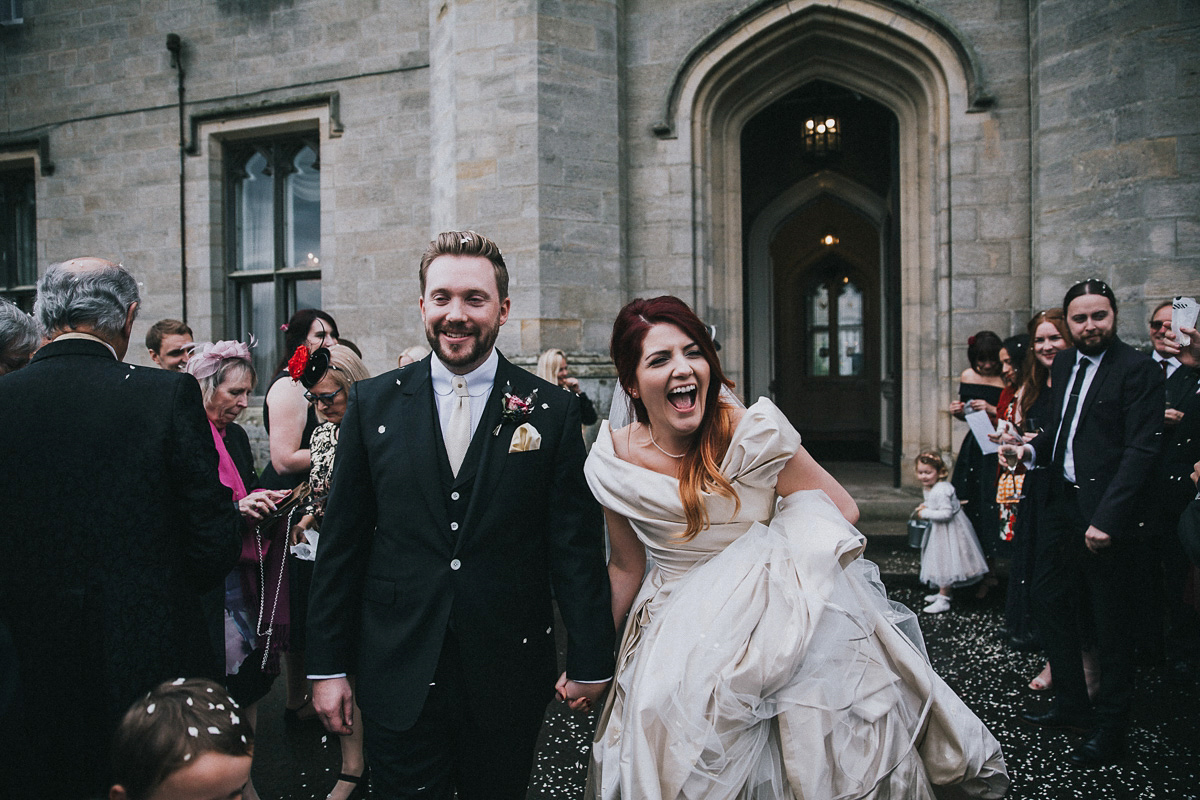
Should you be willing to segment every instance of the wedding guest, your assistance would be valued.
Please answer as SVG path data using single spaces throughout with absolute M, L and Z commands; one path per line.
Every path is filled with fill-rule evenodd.
M 220 483 L 217 456 L 198 385 L 189 375 L 123 364 L 140 300 L 137 281 L 125 267 L 97 258 L 81 258 L 50 266 L 39 281 L 34 313 L 51 339 L 22 370 L 0 377 L 0 408 L 5 409 L 5 425 L 0 426 L 0 479 L 5 501 L 4 525 L 0 527 L 0 623 L 10 631 L 19 663 L 23 697 L 22 750 L 0 752 L 0 772 L 18 797 L 74 798 L 108 791 L 108 753 L 113 731 L 131 701 L 161 681 L 182 674 L 219 676 L 221 671 L 206 629 L 202 593 L 219 585 L 238 558 L 241 522 L 229 489 Z
M 975 530 L 990 567 L 999 547 L 999 510 L 995 497 L 998 460 L 995 454 L 984 455 L 972 432 L 968 431 L 964 438 L 954 465 L 951 481 L 957 497 L 964 502 L 963 509 Z M 970 366 L 960 374 L 959 399 L 951 403 L 949 410 L 958 419 L 965 419 L 966 412 L 985 411 L 994 424 L 997 417 L 997 407 L 1004 384 L 999 354 L 1003 343 L 996 333 L 984 330 L 968 338 L 968 355 Z M 979 586 L 976 596 L 982 598 L 998 581 L 990 571 Z
M 1015 426 L 1013 419 L 1016 415 L 1015 399 L 1024 365 L 1029 336 L 1023 333 L 1005 339 L 999 353 L 1003 378 L 1005 385 L 997 404 L 997 427 L 1006 422 Z M 1015 472 L 1009 472 L 1001 462 L 997 471 L 995 500 L 999 507 L 999 540 L 1008 545 L 1007 551 L 1011 553 L 1016 521 L 1016 511 L 1021 495 L 1021 486 L 1024 480 L 1024 468 L 1020 464 Z
M 287 596 L 280 598 L 288 542 L 282 532 L 272 540 L 255 524 L 263 520 L 289 492 L 285 490 L 261 490 L 247 433 L 234 421 L 247 407 L 256 379 L 249 345 L 234 341 L 222 341 L 200 347 L 186 365 L 186 371 L 198 380 L 217 453 L 222 483 L 229 487 L 245 520 L 238 566 L 225 577 L 222 623 L 219 640 L 223 646 L 226 683 L 232 696 L 239 702 L 252 729 L 257 727 L 257 702 L 268 693 L 279 670 L 279 657 L 287 640 L 288 608 Z M 255 800 L 258 796 L 251 782 L 246 788 L 246 798 Z
M 431 353 L 430 349 L 426 346 L 422 345 L 414 345 L 405 349 L 398 357 L 398 366 L 403 367 L 420 360 Z
M 218 800 L 240 800 L 249 785 L 254 745 L 253 730 L 236 702 L 219 686 L 209 680 L 180 678 L 160 685 L 132 704 L 117 730 L 113 751 L 113 785 L 106 795 L 109 800 L 191 800 L 195 798 Z
M 568 360 L 563 350 L 554 347 L 543 352 L 539 358 L 536 373 L 541 378 L 574 393 L 580 399 L 580 411 L 581 421 L 584 426 L 592 425 L 597 421 L 598 417 L 592 402 L 585 393 L 581 391 L 578 379 L 570 375 Z
M 301 347 L 307 353 L 337 344 L 340 335 L 335 320 L 325 311 L 310 308 L 298 310 L 284 327 L 285 339 L 283 356 L 264 398 L 263 422 L 269 436 L 270 460 L 262 472 L 261 485 L 266 488 L 290 490 L 304 481 L 311 466 L 310 449 L 311 436 L 318 423 L 314 409 L 304 396 L 304 389 L 288 370 L 288 364 Z M 288 557 L 288 584 L 291 618 L 289 630 L 289 647 L 285 655 L 287 697 L 285 705 L 285 719 L 291 723 L 316 719 L 305 674 L 303 655 L 306 643 L 308 597 L 313 564 Z
M 168 318 L 159 321 L 149 328 L 145 337 L 145 345 L 154 364 L 160 368 L 172 371 L 183 371 L 190 357 L 193 346 L 193 330 L 182 321 Z
M 1138 610 L 1136 563 L 1147 505 L 1144 490 L 1160 451 L 1165 399 L 1161 370 L 1148 358 L 1117 338 L 1117 302 L 1109 285 L 1091 278 L 1069 288 L 1062 305 L 1076 347 L 1059 353 L 1051 368 L 1053 400 L 1047 426 L 1029 445 L 1003 445 L 1028 452 L 1032 462 L 1048 468 L 1046 500 L 1038 511 L 1039 524 L 1033 588 L 1034 614 L 1054 672 L 1055 698 L 1050 711 L 1023 714 L 1024 721 L 1041 727 L 1083 730 L 1090 734 L 1066 756 L 1071 765 L 1090 767 L 1113 763 L 1124 756 L 1134 675 L 1132 649 Z M 1088 614 L 1095 629 L 1101 676 L 1095 700 L 1089 700 L 1082 662 L 1079 617 Z
M 1164 423 L 1163 449 L 1152 480 L 1159 514 L 1156 520 L 1155 553 L 1153 578 L 1161 588 L 1161 640 L 1150 645 L 1151 653 L 1161 649 L 1169 677 L 1187 681 L 1200 674 L 1200 616 L 1187 596 L 1193 569 L 1177 533 L 1183 513 L 1195 495 L 1190 473 L 1200 454 L 1200 370 L 1180 362 L 1169 347 L 1176 337 L 1171 330 L 1172 301 L 1163 301 L 1150 317 L 1150 334 L 1154 349 L 1151 356 L 1164 371 L 1167 402 Z M 1154 625 L 1145 625 L 1142 630 L 1158 635 Z
M 320 348 L 312 354 L 300 380 L 321 421 L 312 436 L 310 449 L 312 465 L 309 476 L 311 494 L 303 515 L 292 530 L 292 543 L 309 545 L 312 561 L 319 546 L 319 532 L 325 516 L 325 506 L 332 477 L 340 426 L 346 410 L 351 387 L 355 382 L 370 377 L 368 370 L 359 358 L 348 348 L 339 344 L 329 348 Z M 353 726 L 351 734 L 339 736 L 342 762 L 337 781 L 325 800 L 357 800 L 366 789 L 362 725 Z M 354 714 L 356 719 L 360 713 L 355 703 Z
M 0 376 L 26 366 L 41 343 L 42 337 L 33 318 L 7 299 L 0 298 Z

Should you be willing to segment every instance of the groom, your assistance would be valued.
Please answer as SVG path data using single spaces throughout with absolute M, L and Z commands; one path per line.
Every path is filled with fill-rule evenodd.
M 558 681 L 559 694 L 577 709 L 597 705 L 613 673 L 614 632 L 605 566 L 601 514 L 583 478 L 584 450 L 577 397 L 507 362 L 493 346 L 510 309 L 507 268 L 496 243 L 471 231 L 441 233 L 421 257 L 421 314 L 433 356 L 353 386 L 338 445 L 331 490 L 313 578 L 306 660 L 314 684 L 314 704 L 329 730 L 343 734 L 362 723 L 374 796 L 461 799 L 524 798 L 544 709 L 555 690 L 556 665 L 551 590 L 569 634 L 566 672 Z M 362 720 L 355 719 L 348 675 L 353 676 Z

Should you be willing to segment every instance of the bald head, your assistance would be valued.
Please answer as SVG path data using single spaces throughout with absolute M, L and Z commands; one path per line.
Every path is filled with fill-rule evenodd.
M 129 336 L 140 298 L 136 281 L 128 270 L 120 264 L 96 257 L 81 257 L 51 265 L 38 282 L 35 316 L 51 338 L 69 331 L 88 333 L 108 341 L 122 358 L 128 346 Z

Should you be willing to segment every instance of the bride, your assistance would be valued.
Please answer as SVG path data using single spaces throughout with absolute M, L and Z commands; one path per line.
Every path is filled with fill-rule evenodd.
M 799 434 L 767 398 L 746 409 L 734 400 L 705 326 L 681 300 L 668 296 L 628 303 L 613 325 L 612 356 L 636 420 L 616 429 L 605 422 L 585 467 L 590 486 L 604 508 L 611 539 L 610 575 L 615 623 L 624 628 L 614 685 L 599 721 L 588 778 L 588 797 L 609 800 L 788 798 L 933 798 L 933 785 L 957 785 L 957 791 L 980 797 L 1001 797 L 1009 784 L 998 742 L 930 667 L 913 614 L 887 601 L 876 566 L 860 558 L 866 540 L 851 526 L 859 514 L 851 496 L 801 448 Z

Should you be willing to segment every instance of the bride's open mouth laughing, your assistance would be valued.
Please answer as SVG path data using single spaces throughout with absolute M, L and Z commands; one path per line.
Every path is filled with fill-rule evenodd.
M 688 384 L 677 387 L 668 392 L 667 398 L 671 406 L 682 413 L 688 413 L 696 409 L 698 399 L 697 384 L 693 382 Z

